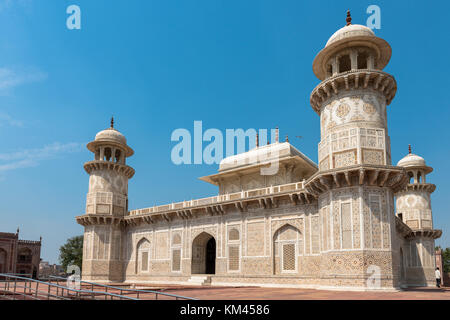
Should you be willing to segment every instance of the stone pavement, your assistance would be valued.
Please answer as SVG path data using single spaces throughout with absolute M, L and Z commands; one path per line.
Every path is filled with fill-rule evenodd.
M 164 292 L 206 300 L 450 300 L 450 288 L 417 288 L 404 290 L 397 292 L 366 292 L 344 291 L 332 291 L 309 289 L 287 288 L 238 287 L 228 287 L 224 288 L 204 287 L 199 288 L 191 288 L 169 289 L 164 290 Z
M 423 288 L 412 288 L 396 292 L 367 292 L 345 291 L 333 291 L 309 289 L 291 288 L 238 287 L 229 287 L 173 285 L 174 284 L 161 285 L 138 285 L 136 289 L 157 291 L 163 293 L 195 298 L 202 300 L 450 300 L 450 287 L 442 288 L 441 289 L 429 287 Z M 157 297 L 152 293 L 140 293 L 138 298 L 135 291 L 121 291 L 117 289 L 108 288 L 108 292 L 146 300 L 153 300 Z M 50 292 L 56 295 L 60 295 L 62 291 L 57 292 L 55 287 L 51 287 L 49 291 L 45 284 L 40 284 L 38 290 L 43 294 Z M 21 286 L 17 288 L 17 292 L 22 292 L 26 291 L 29 295 L 34 295 L 36 289 L 36 284 L 32 283 L 26 290 Z M 95 299 L 110 299 L 110 297 L 106 297 L 99 292 L 106 291 L 104 287 L 96 286 L 93 288 L 97 293 Z M 157 300 L 173 300 L 175 298 L 158 294 Z M 91 285 L 82 284 L 82 289 L 91 290 Z M 117 284 L 115 285 L 124 289 L 129 288 L 129 285 Z M 67 291 L 65 291 L 64 297 L 67 295 Z

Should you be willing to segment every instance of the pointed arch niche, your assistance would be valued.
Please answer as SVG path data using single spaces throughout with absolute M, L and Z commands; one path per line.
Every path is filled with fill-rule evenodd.
M 137 274 L 148 273 L 150 270 L 150 261 L 151 245 L 150 241 L 146 238 L 145 237 L 141 239 L 140 239 L 136 246 L 136 254 L 135 273 Z
M 299 267 L 298 257 L 303 251 L 303 237 L 300 230 L 290 224 L 283 224 L 274 234 L 273 238 L 274 266 L 273 265 L 274 274 L 294 273 L 298 273 Z

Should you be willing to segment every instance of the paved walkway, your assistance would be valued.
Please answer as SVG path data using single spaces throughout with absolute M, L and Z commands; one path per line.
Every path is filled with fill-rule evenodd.
M 420 288 L 408 289 L 396 292 L 366 292 L 344 291 L 332 291 L 308 289 L 288 288 L 239 287 L 190 286 L 176 285 L 144 285 L 137 288 L 143 290 L 151 290 L 188 297 L 196 298 L 202 300 L 450 300 L 450 288 Z M 15 297 L 21 299 L 30 299 L 29 294 L 34 295 L 37 288 L 35 283 L 31 283 L 31 288 L 23 288 L 22 284 L 17 287 L 17 292 L 28 292 L 27 297 Z M 48 286 L 41 284 L 38 289 L 44 296 L 49 291 L 53 294 L 60 295 L 61 291 L 53 287 L 49 290 Z M 136 292 L 122 291 L 114 289 L 108 289 L 108 293 L 123 294 L 137 299 Z M 140 293 L 138 298 L 148 300 L 153 300 L 156 298 L 154 293 Z M 158 294 L 157 300 L 172 300 L 175 298 Z M 97 293 L 94 299 L 111 299 L 110 295 L 106 298 L 103 294 Z M 95 291 L 105 291 L 105 288 L 99 286 L 94 288 Z M 91 290 L 91 286 L 83 285 L 82 289 Z M 67 290 L 63 295 L 67 297 Z M 129 287 L 121 285 L 122 288 Z
M 239 287 L 235 288 L 218 288 L 211 287 L 205 288 L 167 289 L 164 292 L 206 300 L 212 299 L 217 300 L 299 300 L 450 300 L 450 288 L 421 288 L 409 289 L 397 292 L 364 292 L 342 291 L 332 291 L 308 289 L 284 288 Z

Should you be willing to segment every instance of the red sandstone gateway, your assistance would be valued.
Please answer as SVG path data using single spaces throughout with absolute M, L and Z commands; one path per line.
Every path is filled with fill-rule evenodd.
M 16 273 L 29 276 L 35 279 L 38 277 L 40 259 L 41 241 L 19 240 L 19 228 L 16 233 L 8 233 L 0 232 L 0 273 Z

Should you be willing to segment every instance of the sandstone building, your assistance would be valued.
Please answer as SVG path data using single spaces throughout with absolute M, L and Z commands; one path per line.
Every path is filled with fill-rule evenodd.
M 23 240 L 19 240 L 19 228 L 16 233 L 8 233 L 0 232 L 0 273 L 15 273 L 34 277 L 32 278 L 37 278 L 39 274 L 40 253 L 41 247 L 41 238 L 39 241 Z
M 390 45 L 365 26 L 352 24 L 348 15 L 347 25 L 335 32 L 314 60 L 313 71 L 321 81 L 311 93 L 310 104 L 320 119 L 321 139 L 318 145 L 318 166 L 287 141 L 257 147 L 245 153 L 223 159 L 217 173 L 201 179 L 219 187 L 218 196 L 128 211 L 128 181 L 135 173 L 125 160 L 134 154 L 124 136 L 112 127 L 102 131 L 86 147 L 95 154 L 94 160 L 85 163 L 84 168 L 90 176 L 85 213 L 75 219 L 84 227 L 83 279 L 96 281 L 145 282 L 207 282 L 215 284 L 286 286 L 364 290 L 376 289 L 389 290 L 407 286 L 434 285 L 434 240 L 442 234 L 433 225 L 430 196 L 436 186 L 427 182 L 426 177 L 432 170 L 420 156 L 409 153 L 396 164 L 392 165 L 386 108 L 394 98 L 397 87 L 394 76 L 382 71 L 392 57 Z M 261 174 L 274 161 L 280 166 L 275 174 Z M 262 154 L 269 155 L 260 162 Z

